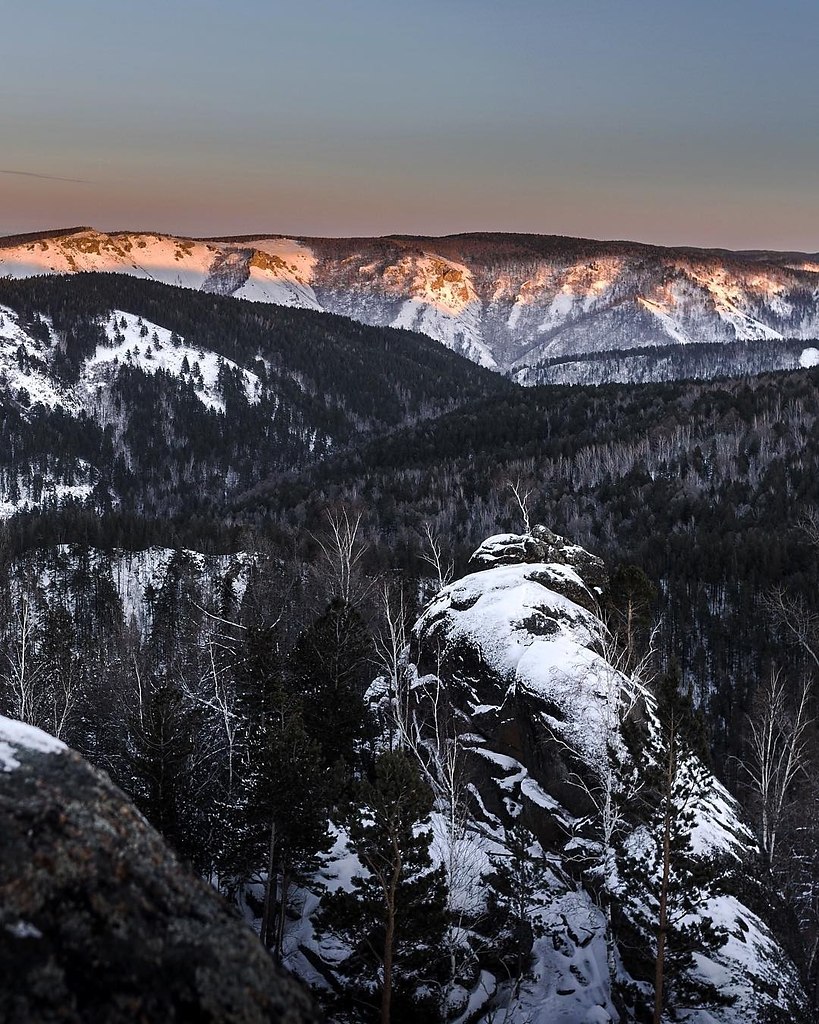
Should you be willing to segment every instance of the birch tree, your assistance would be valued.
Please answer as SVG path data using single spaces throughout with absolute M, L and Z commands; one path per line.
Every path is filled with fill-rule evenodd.
M 42 707 L 43 703 L 41 686 L 44 667 L 37 659 L 36 640 L 37 633 L 35 617 L 27 595 L 22 594 L 14 609 L 14 617 L 9 632 L 4 658 L 6 663 L 3 678 L 7 692 L 12 717 L 31 725 L 41 725 Z
M 798 776 L 806 771 L 808 756 L 809 729 L 814 720 L 809 715 L 809 699 L 807 683 L 803 683 L 794 701 L 788 701 L 781 671 L 772 670 L 769 680 L 757 695 L 754 710 L 748 719 L 749 731 L 749 753 L 741 767 L 758 801 L 760 842 L 767 864 L 773 865 L 784 810 L 792 787 Z

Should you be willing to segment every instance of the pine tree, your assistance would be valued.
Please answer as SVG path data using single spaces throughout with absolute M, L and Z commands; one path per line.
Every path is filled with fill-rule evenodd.
M 332 932 L 350 951 L 337 970 L 346 981 L 344 997 L 339 1001 L 338 1018 L 348 1021 L 415 1022 L 437 1019 L 437 1008 L 431 996 L 420 993 L 418 988 L 442 977 L 445 970 L 442 942 L 446 925 L 446 890 L 443 867 L 434 868 L 430 857 L 431 831 L 426 828 L 433 805 L 433 796 L 410 757 L 400 750 L 383 753 L 375 762 L 373 778 L 360 783 L 342 823 L 349 837 L 349 850 L 357 855 L 364 873 L 353 877 L 350 890 L 341 888 L 324 897 L 315 925 L 318 933 Z
M 657 727 L 645 751 L 646 790 L 652 795 L 646 827 L 640 831 L 641 842 L 628 848 L 621 863 L 623 881 L 637 896 L 630 901 L 631 918 L 643 932 L 652 936 L 654 944 L 654 991 L 653 1024 L 663 1024 L 669 1014 L 684 1008 L 729 1005 L 731 1001 L 713 985 L 693 976 L 694 952 L 706 955 L 722 946 L 727 934 L 703 912 L 707 901 L 719 891 L 719 867 L 708 858 L 695 855 L 692 838 L 698 800 L 705 791 L 710 775 L 694 751 L 702 742 L 702 724 L 689 698 L 681 692 L 679 669 L 674 665 L 657 686 Z
M 612 573 L 602 601 L 607 624 L 623 653 L 623 668 L 627 671 L 632 670 L 642 653 L 643 642 L 651 624 L 651 611 L 657 597 L 657 588 L 640 567 L 633 565 L 618 565 Z
M 265 890 L 261 916 L 261 937 L 264 945 L 273 947 L 278 959 L 282 957 L 285 921 L 293 884 L 304 883 L 319 866 L 319 855 L 329 849 L 329 804 L 333 780 L 323 761 L 320 747 L 305 729 L 301 697 L 286 686 L 273 629 L 253 627 L 247 631 L 237 675 L 237 695 L 244 722 L 245 755 L 240 770 L 239 796 L 235 806 L 226 809 L 233 837 L 225 846 L 223 861 L 238 879 L 246 879 L 259 871 L 265 876 Z
M 489 854 L 492 871 L 483 877 L 488 887 L 486 919 L 487 927 L 481 928 L 489 944 L 491 957 L 513 981 L 516 993 L 531 964 L 534 941 L 544 934 L 544 927 L 537 913 L 545 905 L 544 898 L 550 892 L 549 868 L 538 843 L 529 829 L 522 822 L 516 822 L 506 833 L 503 852 Z

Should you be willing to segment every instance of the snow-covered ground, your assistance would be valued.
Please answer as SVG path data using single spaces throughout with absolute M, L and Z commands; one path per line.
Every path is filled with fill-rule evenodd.
M 184 339 L 163 326 L 121 310 L 113 310 L 101 324 L 106 339 L 81 366 L 77 381 L 69 385 L 52 371 L 60 342 L 48 319 L 25 325 L 15 311 L 0 305 L 0 389 L 5 389 L 24 415 L 39 406 L 52 410 L 60 408 L 74 417 L 85 413 L 103 426 L 119 424 L 118 415 L 110 399 L 110 390 L 123 366 L 149 374 L 164 373 L 192 387 L 193 393 L 204 407 L 219 414 L 226 410 L 220 375 L 229 373 L 232 391 L 238 382 L 249 405 L 259 403 L 265 390 L 257 375 L 226 357 L 196 345 L 196 339 Z M 70 470 L 40 469 L 37 473 L 11 475 L 0 472 L 0 519 L 70 498 L 88 499 L 98 479 L 96 468 L 77 458 Z
M 33 332 L 24 328 L 18 315 L 8 307 L 0 306 L 0 386 L 8 389 L 14 398 L 19 398 L 25 392 L 22 404 L 29 405 L 40 404 L 50 409 L 60 406 L 73 413 L 79 409 L 78 398 L 54 378 L 49 367 L 55 341 L 52 328 L 48 321 L 43 321 L 43 329 L 48 340 L 35 336 Z
M 247 400 L 251 404 L 259 402 L 262 389 L 261 382 L 255 374 L 232 361 L 211 351 L 200 349 L 160 325 L 116 309 L 103 324 L 110 345 L 97 347 L 95 354 L 86 362 L 81 380 L 86 389 L 104 389 L 111 380 L 112 369 L 124 365 L 135 367 L 150 375 L 162 371 L 194 384 L 196 395 L 206 407 L 224 412 L 224 403 L 219 386 L 219 372 L 225 368 L 241 375 Z
M 11 489 L 5 481 L 4 496 L 0 496 L 0 520 L 7 519 L 21 512 L 31 511 L 54 506 L 70 499 L 83 501 L 91 496 L 96 479 L 96 471 L 85 460 L 76 460 L 73 469 L 74 484 L 57 481 L 54 476 L 48 473 L 44 475 L 35 474 L 33 478 L 17 475 L 15 488 Z M 13 500 L 11 495 L 17 495 Z

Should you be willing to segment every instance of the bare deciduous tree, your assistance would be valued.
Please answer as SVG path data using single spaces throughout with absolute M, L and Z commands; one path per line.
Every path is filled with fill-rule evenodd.
M 773 623 L 781 628 L 787 638 L 801 649 L 819 671 L 819 616 L 809 610 L 802 598 L 789 595 L 779 586 L 767 594 L 763 599 L 763 606 Z
M 749 718 L 750 741 L 748 758 L 741 765 L 759 802 L 761 848 L 769 864 L 773 864 L 779 829 L 789 791 L 798 775 L 805 770 L 807 758 L 808 730 L 813 720 L 808 716 L 809 696 L 807 684 L 803 684 L 794 703 L 788 701 L 781 671 L 772 671 L 769 681 L 759 691 L 753 713 Z
M 509 481 L 508 485 L 517 503 L 523 519 L 524 533 L 528 535 L 531 531 L 530 517 L 528 505 L 529 499 L 533 493 L 531 488 L 524 490 L 519 477 L 515 482 Z
M 24 723 L 41 726 L 42 696 L 40 685 L 44 667 L 36 662 L 36 625 L 28 597 L 22 594 L 16 607 L 14 620 L 9 635 L 8 649 L 5 653 L 7 668 L 3 675 L 9 695 L 12 715 Z
M 464 940 L 468 921 L 474 924 L 484 909 L 481 878 L 484 838 L 475 829 L 469 810 L 469 777 L 464 749 L 446 687 L 441 678 L 440 657 L 437 674 L 419 679 L 407 664 L 404 650 L 404 659 L 399 667 L 396 699 L 393 705 L 398 745 L 404 748 L 417 763 L 425 780 L 433 792 L 437 814 L 433 820 L 434 844 L 438 860 L 444 865 L 447 879 L 447 914 L 449 923 L 444 942 L 449 962 L 448 978 L 441 995 L 442 1006 L 447 1006 L 458 977 L 462 975 L 475 953 Z
M 439 591 L 451 582 L 454 574 L 454 561 L 445 557 L 439 536 L 435 533 L 429 523 L 425 523 L 422 532 L 423 537 L 426 542 L 426 546 L 421 552 L 421 558 L 433 568 Z
M 358 537 L 362 517 L 362 513 L 352 514 L 343 506 L 340 511 L 332 509 L 327 511 L 328 531 L 324 536 L 314 537 L 322 551 L 329 570 L 330 581 L 334 591 L 333 595 L 348 604 L 355 604 L 363 595 L 361 585 L 356 571 L 367 549 L 367 545 L 361 542 Z
M 381 590 L 382 626 L 374 637 L 376 652 L 387 682 L 389 700 L 388 721 L 385 725 L 389 731 L 390 748 L 403 742 L 402 733 L 399 723 L 400 716 L 397 709 L 403 705 L 408 688 L 406 683 L 407 663 L 406 654 L 408 635 L 408 619 L 402 587 L 391 586 L 389 581 L 383 581 Z

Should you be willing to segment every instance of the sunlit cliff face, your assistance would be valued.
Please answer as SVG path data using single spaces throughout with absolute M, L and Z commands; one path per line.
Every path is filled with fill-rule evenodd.
M 427 334 L 489 368 L 507 369 L 557 357 L 668 345 L 819 337 L 819 264 L 773 253 L 751 256 L 665 249 L 629 243 L 608 243 L 543 236 L 483 235 L 438 238 L 310 239 L 271 237 L 230 240 L 196 240 L 146 233 L 107 233 L 86 229 L 0 245 L 0 273 L 14 277 L 84 271 L 119 272 L 249 300 L 335 312 L 373 325 L 402 327 Z

